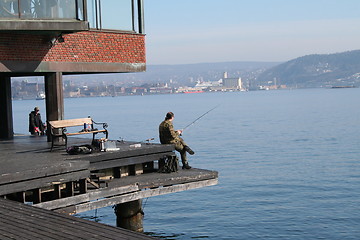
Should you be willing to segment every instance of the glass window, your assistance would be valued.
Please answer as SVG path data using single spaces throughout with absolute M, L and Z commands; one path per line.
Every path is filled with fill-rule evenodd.
M 132 1 L 130 0 L 108 0 L 104 1 L 101 1 L 101 28 L 104 29 L 114 29 L 129 30 L 133 30 L 132 27 Z
M 135 0 L 87 0 L 87 14 L 89 23 L 91 28 L 102 29 L 109 29 L 120 30 L 135 31 L 134 22 L 134 18 L 137 13 L 136 9 L 137 5 Z
M 88 21 L 91 28 L 106 30 L 119 30 L 143 32 L 143 13 L 139 16 L 139 10 L 141 10 L 142 12 L 143 0 L 4 0 L 0 0 L 0 18 L 7 19 L 14 19 L 18 18 L 25 19 L 42 19 L 46 20 L 63 19 L 70 19 L 75 20 Z M 84 2 L 86 1 L 86 9 L 84 9 Z
M 18 5 L 18 1 L 16 0 L 0 0 L 0 17 L 3 18 L 18 18 L 19 16 Z
M 97 0 L 87 0 L 87 13 L 88 21 L 91 29 L 92 28 L 99 28 L 97 20 L 98 13 L 97 12 L 98 6 L 97 8 L 98 2 Z
M 84 20 L 83 13 L 83 0 L 0 0 L 0 17 L 5 18 L 11 18 L 34 19 L 75 19 Z
M 75 19 L 76 17 L 76 0 L 21 0 L 25 2 L 30 2 L 30 4 L 26 5 L 26 9 L 30 5 L 33 14 L 33 18 L 54 19 Z M 20 5 L 20 10 L 22 11 L 23 7 L 24 6 Z M 22 15 L 22 17 L 28 18 L 28 16 L 26 15 Z

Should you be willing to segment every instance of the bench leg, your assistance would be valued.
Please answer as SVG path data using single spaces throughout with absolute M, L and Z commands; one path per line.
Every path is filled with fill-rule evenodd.
M 50 151 L 52 152 L 54 145 L 54 137 L 52 137 L 51 150 Z
M 64 135 L 63 135 L 65 142 L 65 149 L 67 149 L 67 138 L 66 134 Z

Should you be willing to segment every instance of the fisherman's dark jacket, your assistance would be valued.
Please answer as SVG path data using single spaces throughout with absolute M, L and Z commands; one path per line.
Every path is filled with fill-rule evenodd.
M 180 139 L 179 134 L 176 130 L 175 132 L 172 121 L 168 120 L 164 120 L 159 126 L 159 134 L 160 142 L 163 144 L 174 144 L 178 142 Z

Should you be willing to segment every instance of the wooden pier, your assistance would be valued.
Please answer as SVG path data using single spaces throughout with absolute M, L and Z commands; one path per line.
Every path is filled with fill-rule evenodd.
M 5 200 L 0 197 L 0 239 L 5 240 L 16 239 L 27 240 L 42 239 L 46 240 L 51 239 L 55 240 L 74 239 L 89 239 L 144 240 L 150 240 L 155 238 L 139 233 L 124 229 L 90 221 L 67 215 L 43 209 L 12 201 Z
M 1 166 L 0 173 L 0 194 L 3 198 L 13 200 L 57 213 L 74 214 L 90 210 L 134 201 L 149 197 L 213 185 L 217 184 L 218 178 L 218 172 L 194 168 L 189 170 L 180 170 L 170 173 L 158 173 L 158 167 L 162 164 L 160 159 L 165 156 L 174 155 L 174 146 L 157 144 L 126 142 L 115 142 L 119 151 L 95 152 L 90 154 L 70 155 L 61 147 L 50 152 L 50 143 L 46 141 L 46 137 L 17 136 L 13 139 L 0 141 L 0 162 Z M 92 139 L 78 138 L 70 138 L 68 146 L 89 143 Z

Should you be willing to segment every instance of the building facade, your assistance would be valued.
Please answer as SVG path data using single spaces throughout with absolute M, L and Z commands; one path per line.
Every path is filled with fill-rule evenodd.
M 0 138 L 12 138 L 13 134 L 12 123 L 11 94 L 11 77 L 18 76 L 44 76 L 45 82 L 46 104 L 46 112 L 47 120 L 58 120 L 63 119 L 64 108 L 63 104 L 62 75 L 66 74 L 140 72 L 146 70 L 143 0 L 108 0 L 104 1 L 98 0 L 0 0 L 0 109 L 3 113 L 0 118 Z
M 223 78 L 223 87 L 226 88 L 242 89 L 242 83 L 241 78 Z

